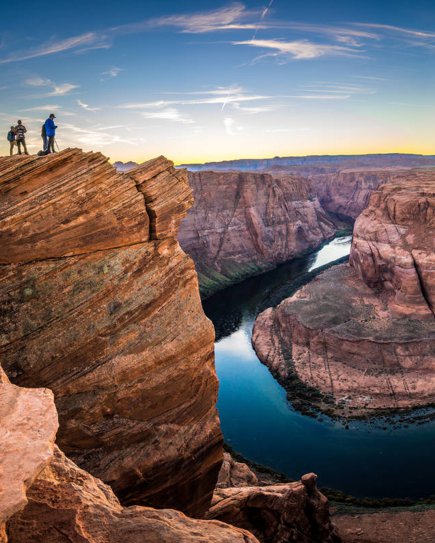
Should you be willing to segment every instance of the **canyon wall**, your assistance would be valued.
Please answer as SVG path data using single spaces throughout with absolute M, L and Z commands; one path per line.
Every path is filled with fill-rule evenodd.
M 335 228 L 315 197 L 310 196 L 306 181 L 300 178 L 288 175 L 277 179 L 268 174 L 228 172 L 206 172 L 189 173 L 189 181 L 194 193 L 195 204 L 180 226 L 179 240 L 183 248 L 195 261 L 202 295 L 207 296 L 220 289 L 254 275 L 265 271 L 315 248 L 335 234 Z
M 350 258 L 351 265 L 367 285 L 381 292 L 388 297 L 388 305 L 398 315 L 433 319 L 435 312 L 435 174 L 430 172 L 420 172 L 394 176 L 393 186 L 384 186 L 374 193 L 369 205 L 357 219 Z
M 54 393 L 60 424 L 57 444 L 78 464 L 111 485 L 124 504 L 140 503 L 177 508 L 193 515 L 201 515 L 208 508 L 222 459 L 222 439 L 215 407 L 217 386 L 213 357 L 213 328 L 202 310 L 193 262 L 181 249 L 175 238 L 180 221 L 193 201 L 185 171 L 175 171 L 171 163 L 162 157 L 139 166 L 131 175 L 118 173 L 100 153 L 86 153 L 73 149 L 45 157 L 5 157 L 0 160 L 0 354 L 5 371 L 14 383 L 29 387 L 49 387 Z
M 323 208 L 329 213 L 340 218 L 353 221 L 366 207 L 373 191 L 383 184 L 389 182 L 393 174 L 393 170 L 343 170 L 332 173 L 307 175 L 309 180 L 312 192 L 317 196 Z
M 295 384 L 302 383 L 306 386 L 305 396 L 322 408 L 350 416 L 379 409 L 408 408 L 435 402 L 435 335 L 433 305 L 435 293 L 434 222 L 435 200 L 435 174 L 430 172 L 399 174 L 372 194 L 369 205 L 356 222 L 350 264 L 332 267 L 275 308 L 271 308 L 259 315 L 254 327 L 253 340 L 258 355 L 287 386 L 290 393 L 295 393 Z

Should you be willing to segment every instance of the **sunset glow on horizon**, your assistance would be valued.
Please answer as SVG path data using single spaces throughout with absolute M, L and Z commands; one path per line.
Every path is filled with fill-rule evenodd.
M 318 0 L 301 3 L 272 0 L 235 2 L 217 1 L 131 1 L 124 3 L 96 0 L 90 11 L 85 0 L 72 3 L 60 0 L 52 13 L 43 12 L 38 4 L 26 0 L 19 10 L 11 4 L 3 5 L 0 41 L 0 115 L 4 134 L 20 118 L 28 128 L 29 149 L 33 154 L 41 148 L 40 125 L 51 112 L 56 113 L 60 148 L 73 147 L 102 152 L 113 160 L 141 162 L 162 153 L 177 164 L 249 158 L 335 154 L 400 153 L 435 154 L 435 11 L 431 2 L 419 0 L 413 3 L 369 0 L 364 3 L 338 1 L 327 4 Z M 0 154 L 8 154 L 8 142 L 2 138 Z

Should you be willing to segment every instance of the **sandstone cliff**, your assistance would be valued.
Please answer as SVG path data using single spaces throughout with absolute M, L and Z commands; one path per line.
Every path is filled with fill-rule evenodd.
M 435 333 L 433 311 L 435 266 L 434 247 L 435 174 L 421 172 L 399 175 L 373 193 L 368 206 L 356 223 L 350 264 L 331 268 L 274 309 L 268 309 L 257 318 L 252 339 L 259 356 L 290 388 L 295 376 L 313 391 L 321 391 L 315 401 L 323 408 L 332 407 L 347 416 L 369 410 L 411 407 L 433 403 L 435 399 Z
M 336 217 L 353 221 L 366 207 L 372 192 L 381 185 L 390 181 L 393 175 L 393 171 L 387 170 L 343 170 L 332 173 L 308 175 L 313 194 L 317 196 L 322 206 L 327 212 Z
M 396 175 L 392 186 L 384 186 L 374 193 L 367 208 L 357 219 L 350 258 L 350 262 L 365 283 L 388 296 L 388 305 L 397 315 L 434 319 L 435 309 L 435 173 L 411 173 L 402 177 Z
M 54 392 L 60 423 L 58 442 L 62 449 L 81 466 L 111 485 L 122 501 L 177 508 L 198 516 L 208 508 L 222 458 L 221 437 L 215 405 L 217 388 L 213 359 L 213 328 L 202 312 L 194 266 L 175 240 L 177 228 L 192 199 L 185 172 L 173 170 L 172 163 L 161 157 L 141 166 L 130 175 L 117 173 L 104 156 L 72 149 L 46 157 L 5 157 L 0 159 L 0 354 L 5 371 L 14 383 L 24 386 L 50 388 Z
M 194 192 L 195 204 L 181 226 L 179 236 L 182 247 L 195 261 L 202 295 L 207 296 L 220 289 L 271 268 L 316 247 L 334 235 L 335 228 L 315 198 L 310 196 L 305 180 L 288 175 L 278 180 L 267 174 L 226 172 L 198 172 L 189 174 L 189 181 Z

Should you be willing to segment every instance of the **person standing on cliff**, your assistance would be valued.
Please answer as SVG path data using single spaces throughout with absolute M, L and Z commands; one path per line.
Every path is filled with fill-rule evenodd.
M 10 130 L 7 135 L 7 140 L 9 141 L 10 145 L 10 156 L 14 155 L 13 154 L 13 150 L 16 144 L 16 135 L 14 126 L 12 126 L 11 125 Z
M 18 154 L 22 155 L 21 150 L 21 145 L 23 146 L 24 154 L 28 155 L 29 154 L 27 150 L 25 139 L 25 135 L 27 131 L 26 127 L 23 125 L 21 120 L 18 120 L 18 124 L 15 128 L 16 137 L 16 141 L 18 148 Z
M 47 142 L 46 150 L 47 154 L 56 152 L 54 146 L 55 132 L 57 127 L 54 123 L 55 116 L 52 112 L 49 117 L 45 122 L 45 130 L 46 134 Z

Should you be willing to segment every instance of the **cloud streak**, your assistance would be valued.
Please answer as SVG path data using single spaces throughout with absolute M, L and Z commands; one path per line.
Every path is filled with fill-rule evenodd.
M 256 39 L 251 40 L 231 42 L 232 44 L 238 46 L 242 45 L 264 49 L 270 49 L 274 52 L 262 56 L 269 56 L 280 57 L 286 60 L 305 60 L 328 56 L 353 57 L 358 56 L 361 52 L 361 50 L 351 47 L 327 44 L 322 44 L 316 43 L 306 40 L 301 40 L 289 41 L 270 39 Z
M 58 84 L 49 79 L 45 79 L 38 76 L 37 77 L 29 78 L 24 82 L 25 85 L 33 87 L 51 87 L 52 91 L 46 94 L 47 97 L 52 96 L 63 96 L 68 94 L 75 89 L 79 88 L 79 85 L 67 83 Z
M 188 117 L 183 115 L 175 108 L 170 107 L 155 111 L 149 111 L 141 112 L 141 116 L 145 119 L 158 120 L 170 121 L 185 124 L 194 124 L 194 121 Z
M 95 112 L 101 110 L 101 108 L 97 107 L 92 107 L 85 103 L 80 100 L 77 100 L 77 104 L 83 109 L 86 111 L 91 112 Z

